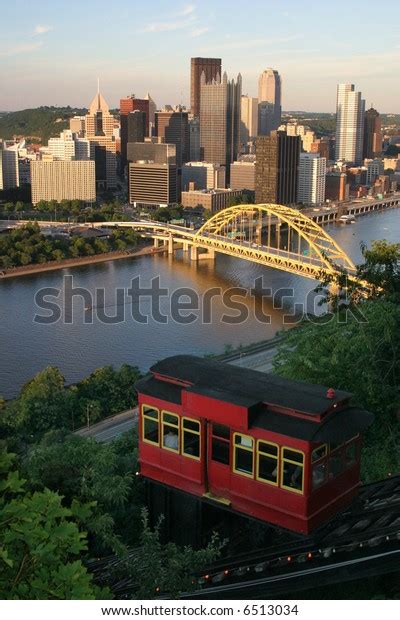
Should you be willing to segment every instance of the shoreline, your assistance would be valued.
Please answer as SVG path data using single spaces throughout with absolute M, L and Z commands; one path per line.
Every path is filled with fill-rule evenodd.
M 46 263 L 40 263 L 0 270 L 0 280 L 30 275 L 63 269 L 71 267 L 94 264 L 117 260 L 133 258 L 146 255 L 151 255 L 166 252 L 168 248 L 162 247 L 157 248 L 147 245 L 135 250 L 115 251 L 91 256 L 68 259 L 60 261 L 50 261 Z

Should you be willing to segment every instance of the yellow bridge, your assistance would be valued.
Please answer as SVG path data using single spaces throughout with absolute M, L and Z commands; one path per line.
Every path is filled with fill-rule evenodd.
M 151 221 L 121 222 L 101 222 L 94 225 L 104 227 L 128 227 L 137 230 L 142 236 L 153 238 L 157 247 L 161 244 L 168 245 L 168 252 L 172 254 L 179 246 L 185 251 L 190 251 L 192 259 L 213 258 L 217 252 L 240 258 L 309 278 L 318 279 L 322 273 L 336 274 L 339 268 L 343 268 L 351 274 L 355 274 L 355 265 L 330 235 L 320 226 L 299 210 L 276 204 L 251 204 L 231 207 L 215 213 L 198 231 L 180 226 Z

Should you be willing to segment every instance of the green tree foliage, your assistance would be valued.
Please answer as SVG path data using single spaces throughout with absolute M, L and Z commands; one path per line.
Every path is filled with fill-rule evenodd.
M 34 441 L 48 431 L 52 429 L 69 428 L 71 424 L 71 417 L 73 406 L 72 392 L 65 389 L 65 380 L 58 368 L 48 367 L 39 373 L 23 387 L 18 398 L 7 405 L 5 415 L 10 428 L 10 433 L 14 436 L 18 436 L 25 441 Z
M 136 232 L 132 230 L 122 231 L 117 230 L 111 232 L 108 238 L 86 238 L 79 236 L 63 239 L 55 239 L 47 237 L 41 233 L 39 225 L 35 223 L 30 223 L 0 236 L 0 269 L 45 262 L 53 260 L 59 261 L 68 258 L 77 258 L 117 250 L 123 250 L 135 247 L 139 238 Z
M 162 545 L 160 541 L 160 529 L 162 520 L 153 532 L 149 526 L 147 510 L 143 509 L 142 514 L 142 532 L 140 540 L 141 544 L 136 553 L 131 555 L 118 569 L 121 574 L 132 578 L 133 584 L 131 596 L 136 599 L 152 599 L 162 591 L 175 599 L 182 592 L 193 590 L 195 586 L 192 575 L 218 558 L 225 543 L 220 541 L 215 534 L 206 548 L 198 550 L 188 547 L 181 548 L 173 543 Z
M 183 211 L 183 207 L 178 205 L 174 205 L 176 206 L 158 208 L 152 215 L 152 219 L 156 221 L 164 222 L 168 222 L 173 219 L 181 219 Z
M 31 449 L 24 466 L 25 475 L 33 489 L 41 490 L 47 488 L 60 493 L 68 506 L 76 499 L 81 503 L 91 503 L 94 507 L 83 524 L 89 533 L 89 542 L 91 554 L 115 552 L 123 553 L 126 544 L 136 544 L 140 533 L 140 510 L 143 502 L 141 479 L 135 476 L 137 468 L 137 436 L 133 432 L 115 442 L 103 444 L 90 439 L 55 431 L 43 437 L 42 441 Z
M 25 487 L 25 481 L 21 479 L 18 472 L 12 469 L 13 456 L 3 451 L 0 455 L 0 596 L 4 599 L 92 599 L 110 597 L 109 593 L 93 586 L 91 578 L 81 561 L 80 555 L 87 550 L 86 532 L 80 531 L 77 521 L 83 515 L 86 519 L 90 512 L 90 506 L 79 505 L 75 500 L 71 508 L 63 507 L 60 495 L 46 489 L 41 492 L 29 493 Z
M 383 300 L 363 302 L 361 309 L 364 319 L 344 311 L 330 316 L 330 320 L 323 322 L 308 323 L 287 332 L 274 363 L 275 372 L 288 378 L 299 379 L 353 392 L 355 402 L 374 413 L 376 417 L 375 422 L 366 434 L 366 446 L 363 452 L 363 476 L 366 481 L 385 477 L 389 473 L 400 469 L 400 456 L 399 452 L 400 428 L 399 420 L 400 408 L 400 308 L 398 304 Z
M 72 430 L 86 425 L 88 414 L 90 423 L 134 406 L 137 402 L 134 385 L 140 374 L 138 369 L 125 364 L 118 371 L 109 366 L 98 369 L 86 379 L 74 386 L 66 388 L 64 378 L 58 368 L 49 367 L 40 372 L 22 388 L 18 397 L 6 405 L 2 414 L 2 421 L 4 432 L 14 444 L 14 449 L 18 449 L 18 441 L 25 445 L 35 442 L 50 430 Z
M 52 107 L 45 106 L 34 109 L 29 109 L 6 113 L 0 117 L 0 134 L 3 139 L 11 139 L 15 136 L 22 136 L 30 139 L 33 141 L 39 141 L 44 145 L 50 137 L 55 136 L 68 127 L 69 122 L 69 118 L 75 114 L 85 114 L 87 110 L 81 109 L 73 109 L 69 107 Z
M 87 403 L 97 404 L 100 418 L 132 408 L 136 403 L 136 395 L 134 387 L 136 382 L 140 377 L 140 372 L 138 368 L 123 364 L 117 371 L 111 366 L 102 367 L 94 371 L 91 375 L 80 382 L 77 386 L 77 393 L 76 391 L 78 409 L 77 410 L 80 421 L 84 418 Z

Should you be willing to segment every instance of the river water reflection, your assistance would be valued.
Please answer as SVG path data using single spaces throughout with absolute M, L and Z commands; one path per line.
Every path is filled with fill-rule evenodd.
M 309 280 L 222 255 L 217 256 L 216 262 L 202 260 L 196 266 L 180 254 L 176 259 L 158 255 L 63 270 L 0 281 L 0 393 L 9 398 L 16 394 L 22 384 L 47 365 L 58 365 L 68 382 L 75 382 L 100 366 L 108 364 L 120 365 L 125 362 L 136 365 L 145 370 L 154 362 L 168 355 L 180 353 L 204 354 L 223 351 L 226 346 L 244 345 L 272 336 L 284 327 L 284 316 L 290 323 L 290 315 L 304 303 L 308 312 L 315 310 L 314 282 Z M 85 324 L 92 309 L 85 309 L 86 302 L 74 296 L 74 316 L 71 325 L 61 320 L 49 326 L 33 322 L 37 309 L 34 301 L 37 291 L 47 286 L 62 290 L 59 300 L 63 300 L 63 277 L 69 274 L 73 275 L 73 285 L 87 289 L 93 296 L 96 288 L 104 288 L 104 314 L 113 315 L 116 311 L 115 288 L 128 289 L 133 278 L 140 276 L 141 286 L 149 286 L 151 279 L 159 274 L 161 286 L 168 288 L 170 294 L 178 288 L 189 287 L 198 294 L 200 307 L 209 288 L 218 287 L 223 293 L 234 287 L 242 287 L 248 291 L 246 298 L 240 298 L 248 313 L 246 320 L 239 325 L 222 320 L 223 315 L 236 316 L 238 312 L 224 307 L 220 297 L 212 297 L 212 323 L 204 324 L 198 311 L 192 311 L 196 316 L 196 320 L 186 325 L 178 323 L 171 317 L 170 297 L 161 298 L 160 309 L 167 322 L 161 323 L 150 317 L 146 325 L 133 320 L 131 314 L 136 302 L 125 304 L 122 309 L 125 313 L 125 320 L 116 324 L 105 324 L 95 315 L 92 324 Z M 352 225 L 330 225 L 327 229 L 354 261 L 361 261 L 360 242 L 370 243 L 374 238 L 400 242 L 400 209 L 362 216 Z M 258 278 L 276 294 L 274 309 L 272 299 L 262 301 L 259 294 L 250 292 Z M 149 312 L 150 300 L 144 300 L 140 307 L 142 314 Z M 271 317 L 269 324 L 258 320 L 262 310 Z

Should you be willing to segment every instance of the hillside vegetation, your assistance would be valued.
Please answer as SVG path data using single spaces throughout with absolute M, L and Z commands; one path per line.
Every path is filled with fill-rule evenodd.
M 0 118 L 0 138 L 5 139 L 11 139 L 15 136 L 20 137 L 24 137 L 33 142 L 40 142 L 45 145 L 51 136 L 57 136 L 63 129 L 68 128 L 70 117 L 87 113 L 86 109 L 71 108 L 70 106 L 64 107 L 48 107 L 46 106 L 33 109 L 20 110 L 15 112 L 1 113 Z

